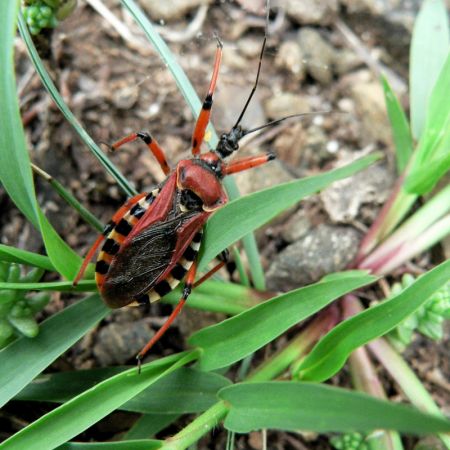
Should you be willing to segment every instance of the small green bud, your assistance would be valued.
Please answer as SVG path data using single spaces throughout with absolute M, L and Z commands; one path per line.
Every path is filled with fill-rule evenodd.
M 53 15 L 53 11 L 49 6 L 45 6 L 45 5 L 40 8 L 40 14 L 42 18 L 49 18 Z

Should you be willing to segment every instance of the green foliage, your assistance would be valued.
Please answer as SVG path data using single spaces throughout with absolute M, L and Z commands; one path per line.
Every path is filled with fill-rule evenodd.
M 410 286 L 398 295 L 393 298 L 348 319 L 338 325 L 323 338 L 319 342 L 301 364 L 296 373 L 301 379 L 315 381 L 324 381 L 341 369 L 351 352 L 370 341 L 385 334 L 399 324 L 408 316 L 422 306 L 430 296 L 448 282 L 450 275 L 450 259 L 421 276 Z
M 395 346 L 397 350 L 402 351 L 412 342 L 414 333 L 418 331 L 424 335 L 434 340 L 440 340 L 443 336 L 443 328 L 444 320 L 450 317 L 450 281 L 447 284 L 430 296 L 426 302 L 417 310 L 409 316 L 387 335 L 391 343 Z M 392 286 L 390 298 L 400 294 L 405 289 L 414 283 L 414 277 L 406 273 L 402 278 L 401 282 L 396 283 Z
M 230 430 L 241 433 L 263 428 L 287 430 L 310 430 L 320 432 L 353 431 L 369 432 L 378 428 L 393 429 L 414 434 L 418 434 L 450 430 L 450 421 L 430 414 L 426 414 L 407 406 L 377 399 L 369 395 L 321 384 L 296 382 L 267 382 L 263 383 L 239 383 L 223 389 L 219 392 L 219 397 L 229 405 L 229 412 L 225 420 L 225 427 Z
M 17 336 L 35 337 L 39 333 L 39 328 L 34 316 L 44 308 L 50 300 L 50 296 L 46 293 L 42 292 L 28 296 L 26 292 L 15 290 L 0 290 L 0 348 L 3 348 Z M 37 281 L 42 275 L 41 269 L 34 269 L 24 276 L 21 276 L 20 266 L 14 264 L 10 264 L 0 261 L 0 281 L 15 283 L 31 281 Z
M 330 441 L 334 448 L 338 450 L 370 450 L 364 436 L 360 433 L 356 432 L 347 433 L 337 436 L 332 437 Z

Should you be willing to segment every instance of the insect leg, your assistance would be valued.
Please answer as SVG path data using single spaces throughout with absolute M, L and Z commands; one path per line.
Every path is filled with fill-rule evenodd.
M 228 175 L 262 165 L 276 158 L 273 153 L 267 153 L 267 154 L 249 157 L 238 160 L 230 164 L 223 167 L 222 172 L 224 176 Z
M 137 132 L 126 136 L 120 140 L 111 145 L 111 149 L 113 152 L 125 144 L 140 139 L 145 143 L 157 160 L 161 168 L 165 175 L 168 175 L 170 171 L 170 168 L 165 157 L 163 149 L 159 145 L 157 141 L 147 132 Z
M 227 264 L 229 257 L 229 253 L 228 248 L 221 253 L 218 257 L 221 261 L 208 272 L 193 284 L 193 288 L 196 288 L 212 276 L 223 267 Z
M 158 331 L 138 354 L 137 357 L 139 370 L 140 372 L 140 365 L 142 360 L 145 355 L 162 336 L 167 330 L 180 312 L 192 290 L 197 268 L 196 260 L 189 269 L 187 274 L 182 296 L 179 302 L 166 321 Z
M 212 97 L 215 89 L 217 79 L 222 55 L 222 42 L 217 38 L 218 43 L 215 58 L 213 72 L 207 95 L 206 96 L 196 123 L 192 138 L 192 154 L 195 155 L 200 152 L 200 148 L 204 138 L 205 133 L 209 120 L 213 101 Z
M 85 273 L 87 267 L 94 255 L 96 251 L 104 239 L 132 206 L 144 197 L 145 197 L 146 193 L 141 193 L 127 200 L 116 212 L 113 216 L 111 220 L 105 227 L 103 232 L 96 240 L 88 252 L 84 259 L 79 271 L 71 285 L 76 286 Z

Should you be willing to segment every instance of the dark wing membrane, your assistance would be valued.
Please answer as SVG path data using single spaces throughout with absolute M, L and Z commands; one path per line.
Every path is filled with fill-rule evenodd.
M 111 263 L 107 278 L 102 288 L 102 294 L 110 307 L 121 307 L 131 302 L 139 295 L 145 293 L 153 287 L 162 273 L 168 268 L 175 250 L 178 237 L 177 230 L 197 213 L 194 212 L 180 214 L 171 219 L 154 223 L 140 232 L 124 245 Z

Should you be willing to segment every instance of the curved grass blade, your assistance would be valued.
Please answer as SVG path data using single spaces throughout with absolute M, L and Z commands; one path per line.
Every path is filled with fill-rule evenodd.
M 352 277 L 344 275 L 341 279 L 335 278 L 331 281 L 322 281 L 313 285 L 295 290 L 267 301 L 216 325 L 205 328 L 191 336 L 189 343 L 201 348 L 202 352 L 199 363 L 201 370 L 212 370 L 230 365 L 255 351 L 274 339 L 292 326 L 310 316 L 341 296 L 358 288 L 373 282 L 378 279 L 362 271 L 358 272 L 354 271 Z
M 450 431 L 450 421 L 421 412 L 411 407 L 374 398 L 366 394 L 320 384 L 295 382 L 267 382 L 263 383 L 243 383 L 224 388 L 218 396 L 229 404 L 230 409 L 225 421 L 225 428 L 240 433 L 246 433 L 256 429 L 269 428 L 293 431 L 302 430 L 321 432 L 348 432 L 353 431 L 368 432 L 378 429 L 388 429 L 416 435 Z
M 115 442 L 96 443 L 76 442 L 72 442 L 66 443 L 58 447 L 57 446 L 57 450 L 131 450 L 157 450 L 161 448 L 163 441 L 150 439 L 145 440 L 130 440 Z
M 29 450 L 50 450 L 74 437 L 128 401 L 163 377 L 194 360 L 198 357 L 198 352 L 192 351 L 169 356 L 144 365 L 140 375 L 135 367 L 112 377 L 100 383 L 43 416 L 2 443 L 2 450 L 23 448 Z
M 26 144 L 20 119 L 20 113 L 17 100 L 13 53 L 13 44 L 16 28 L 16 21 L 19 5 L 19 1 L 0 2 L 0 52 L 1 56 L 0 61 L 0 116 L 0 182 L 21 211 L 34 226 L 39 229 L 39 223 L 36 199 L 28 155 L 25 149 Z
M 31 59 L 36 70 L 40 77 L 43 84 L 54 101 L 66 119 L 72 126 L 82 140 L 97 158 L 107 171 L 116 181 L 125 193 L 129 196 L 135 195 L 136 191 L 131 186 L 126 179 L 105 155 L 82 126 L 68 107 L 61 96 L 49 75 L 39 56 L 29 33 L 23 17 L 19 15 L 19 30 L 27 48 Z
M 41 268 L 50 271 L 57 271 L 53 265 L 48 257 L 43 255 L 38 254 L 24 250 L 13 247 L 0 244 L 0 260 L 5 261 L 19 263 L 17 264 L 29 265 Z
M 26 146 L 17 98 L 12 54 L 13 35 L 15 27 L 18 2 L 0 2 L 0 20 L 9 22 L 0 23 L 1 33 L 5 33 L 0 38 L 2 55 L 7 56 L 0 59 L 0 96 L 2 100 L 0 104 L 0 155 L 0 180 L 13 201 L 27 218 L 42 234 L 47 252 L 53 264 L 59 272 L 68 277 L 75 273 L 80 261 L 78 257 L 57 234 L 38 207 L 35 195 L 29 157 Z
M 403 109 L 399 101 L 386 78 L 382 75 L 381 79 L 384 91 L 385 101 L 393 135 L 395 145 L 397 166 L 397 173 L 402 174 L 413 152 L 413 143 L 409 125 Z
M 0 282 L 0 289 L 23 290 L 27 291 L 34 290 L 45 291 L 68 292 L 94 292 L 98 289 L 95 280 L 81 280 L 77 286 L 73 286 L 72 281 L 64 282 L 46 282 L 24 283 L 18 283 Z
M 100 299 L 98 295 L 93 295 L 75 304 L 52 316 L 40 325 L 40 332 L 38 336 L 32 339 L 23 337 L 15 341 L 0 352 L 0 400 L 0 407 L 12 398 L 58 357 L 78 340 L 95 324 L 107 314 L 109 310 Z
M 417 17 L 413 32 L 410 53 L 410 87 L 411 109 L 411 125 L 414 137 L 419 140 L 425 125 L 428 108 L 429 97 L 448 52 L 450 38 L 447 11 L 443 0 L 425 0 Z
M 218 374 L 204 372 L 189 368 L 181 368 L 159 380 L 132 399 L 122 405 L 119 409 L 147 414 L 153 413 L 178 414 L 196 413 L 204 411 L 217 402 L 216 394 L 222 388 L 231 384 L 228 379 Z M 43 375 L 37 378 L 17 395 L 14 399 L 63 403 L 91 388 L 110 377 L 129 369 L 129 368 L 111 368 L 87 370 L 72 372 L 67 372 Z
M 202 104 L 191 83 L 166 44 L 161 38 L 151 23 L 143 12 L 133 0 L 121 0 L 121 2 L 128 10 L 147 36 L 172 74 L 181 93 L 184 97 L 191 110 L 194 117 L 197 117 L 201 109 Z M 256 289 L 263 290 L 265 289 L 264 275 L 255 239 L 252 233 L 242 238 L 245 250 L 248 256 L 250 269 Z M 240 194 L 233 177 L 228 177 L 223 181 L 230 199 L 238 198 Z M 211 137 L 207 142 L 208 146 L 213 149 L 217 146 L 218 140 L 217 134 L 213 126 L 209 124 L 207 129 Z
M 123 437 L 124 440 L 128 440 L 147 439 L 152 437 L 173 423 L 178 419 L 179 415 L 173 414 L 145 414 L 140 417 L 126 433 Z
M 365 311 L 341 323 L 320 340 L 299 367 L 298 376 L 304 380 L 323 381 L 334 375 L 344 364 L 350 353 L 357 348 L 376 338 L 385 334 L 392 329 L 422 305 L 427 299 L 450 279 L 450 259 L 420 277 L 410 286 L 397 296 Z
M 343 167 L 318 175 L 296 180 L 275 186 L 240 198 L 231 202 L 215 213 L 207 223 L 199 259 L 199 270 L 203 269 L 207 263 L 236 241 L 269 221 L 283 211 L 307 196 L 319 191 L 333 182 L 347 177 L 367 167 L 379 158 L 379 154 L 371 154 Z M 232 226 L 238 222 L 238 227 Z

